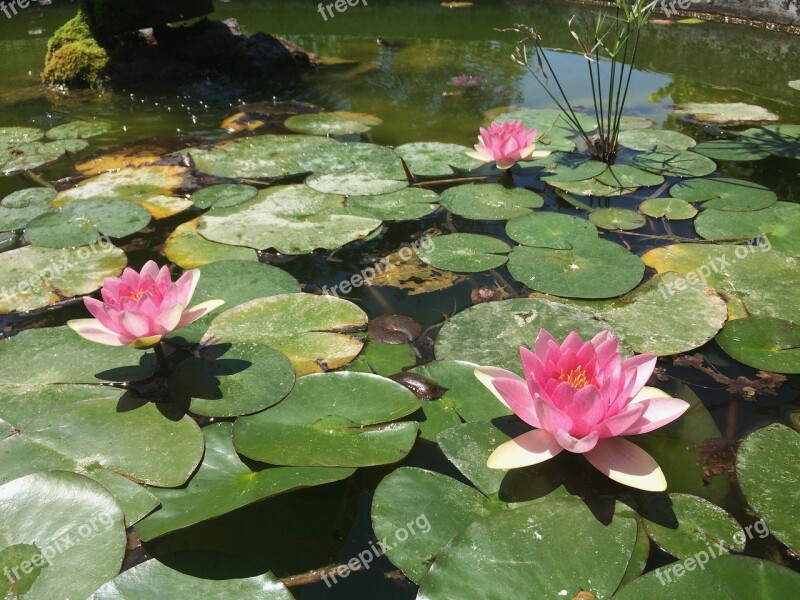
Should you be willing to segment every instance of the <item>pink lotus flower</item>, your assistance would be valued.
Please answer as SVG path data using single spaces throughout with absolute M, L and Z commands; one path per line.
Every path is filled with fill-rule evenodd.
M 68 325 L 81 336 L 89 340 L 111 346 L 128 346 L 141 349 L 149 348 L 159 343 L 164 336 L 199 319 L 225 302 L 221 300 L 209 300 L 186 310 L 201 275 L 198 270 L 187 271 L 176 282 L 172 282 L 169 270 L 165 265 L 159 270 L 155 262 L 149 260 L 139 273 L 127 267 L 120 278 L 105 278 L 101 292 L 103 301 L 88 297 L 84 297 L 84 305 L 96 319 L 81 319 L 69 321 Z
M 548 156 L 551 151 L 534 151 L 537 129 L 526 130 L 524 123 L 520 121 L 506 122 L 505 120 L 502 124 L 492 123 L 488 129 L 480 128 L 479 144 L 475 145 L 475 151 L 468 151 L 467 154 L 472 157 L 485 162 L 495 161 L 498 168 L 507 169 L 519 161 Z
M 490 468 L 509 469 L 538 464 L 555 456 L 563 450 L 583 454 L 592 465 L 611 479 L 629 486 L 650 491 L 666 490 L 666 480 L 659 466 L 649 454 L 631 442 L 620 437 L 645 433 L 672 422 L 690 407 L 686 401 L 673 398 L 658 389 L 645 386 L 656 364 L 656 355 L 641 355 L 622 361 L 617 340 L 606 330 L 585 344 L 576 332 L 570 333 L 561 346 L 546 330 L 540 330 L 533 352 L 523 347 L 520 351 L 525 380 L 510 371 L 493 367 L 478 367 L 475 372 L 477 378 L 504 404 L 535 429 L 499 446 L 489 458 L 487 464 Z

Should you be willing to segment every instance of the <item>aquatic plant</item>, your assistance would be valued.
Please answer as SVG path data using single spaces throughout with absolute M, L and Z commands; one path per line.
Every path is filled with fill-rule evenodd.
M 536 128 L 528 130 L 522 121 L 505 121 L 499 124 L 494 122 L 487 128 L 480 128 L 479 143 L 474 146 L 475 150 L 465 153 L 471 157 L 486 162 L 494 161 L 499 169 L 507 169 L 513 166 L 518 161 L 545 157 L 550 155 L 551 151 L 534 151 L 537 132 Z
M 626 101 L 638 50 L 642 28 L 646 25 L 657 2 L 650 0 L 615 0 L 616 10 L 614 16 L 604 11 L 597 12 L 593 22 L 574 15 L 569 23 L 570 32 L 577 42 L 586 61 L 593 101 L 597 132 L 594 136 L 577 115 L 543 46 L 543 39 L 535 27 L 519 25 L 507 30 L 523 34 L 512 56 L 515 61 L 528 69 L 531 74 L 560 109 L 566 122 L 581 137 L 594 158 L 608 164 L 614 163 L 619 147 L 618 141 L 622 116 Z M 532 45 L 536 64 L 531 64 L 528 45 Z M 548 83 L 552 79 L 555 89 Z

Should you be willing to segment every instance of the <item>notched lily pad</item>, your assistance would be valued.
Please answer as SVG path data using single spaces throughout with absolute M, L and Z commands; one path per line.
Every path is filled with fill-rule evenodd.
M 543 198 L 534 192 L 521 188 L 508 189 L 499 184 L 466 184 L 452 187 L 443 192 L 440 198 L 440 203 L 452 213 L 465 218 L 475 220 L 507 220 L 530 213 L 532 209 L 541 208 L 544 204 Z
M 499 239 L 484 235 L 465 233 L 458 233 L 434 237 L 434 243 L 430 249 L 419 248 L 419 258 L 437 268 L 458 272 L 480 272 L 500 267 L 507 261 L 510 248 L 506 243 Z

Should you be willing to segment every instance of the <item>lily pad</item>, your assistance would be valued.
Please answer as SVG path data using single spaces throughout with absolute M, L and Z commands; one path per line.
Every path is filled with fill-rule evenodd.
M 291 117 L 284 122 L 287 129 L 301 134 L 322 136 L 333 135 L 343 135 L 363 133 L 382 123 L 381 119 L 369 114 L 342 111 L 338 112 L 326 112 L 296 115 Z
M 779 373 L 800 374 L 800 324 L 771 317 L 756 316 L 730 321 L 717 337 L 717 342 L 725 352 L 737 360 L 747 365 L 761 370 Z
M 621 295 L 633 289 L 641 280 L 644 274 L 644 265 L 638 256 L 628 251 L 620 245 L 610 241 L 587 237 L 574 239 L 571 249 L 538 248 L 519 246 L 511 252 L 508 264 L 509 271 L 514 278 L 533 290 L 558 296 L 577 298 L 608 298 Z
M 796 459 L 800 451 L 800 434 L 781 424 L 773 424 L 751 433 L 742 443 L 737 454 L 736 469 L 738 480 L 747 502 L 766 523 L 771 533 L 795 552 L 800 548 L 800 524 L 786 498 L 791 498 L 800 483 L 800 462 Z
M 194 269 L 214 262 L 231 260 L 258 261 L 258 253 L 252 249 L 213 242 L 201 236 L 197 230 L 197 227 L 200 217 L 179 225 L 167 239 L 164 246 L 164 255 L 173 263 L 184 269 Z
M 618 140 L 621 145 L 634 150 L 646 152 L 650 152 L 655 151 L 659 152 L 688 150 L 696 145 L 695 139 L 675 131 L 668 130 L 646 129 L 639 129 L 637 130 L 628 130 L 620 132 Z
M 398 191 L 385 194 L 365 196 L 351 196 L 346 203 L 345 211 L 350 214 L 386 221 L 396 221 L 415 220 L 427 216 L 438 208 L 439 196 L 433 191 L 420 188 L 407 187 Z
M 363 349 L 356 359 L 347 367 L 348 371 L 372 373 L 387 377 L 399 373 L 405 369 L 416 364 L 416 356 L 412 347 L 407 343 L 388 343 L 371 339 L 366 342 Z
M 275 187 L 260 191 L 256 198 L 243 204 L 229 208 L 213 210 L 201 217 L 196 229 L 202 236 L 211 241 L 236 246 L 246 246 L 257 250 L 273 248 L 284 254 L 307 254 L 318 248 L 335 249 L 353 241 L 363 239 L 380 226 L 382 221 L 372 218 L 343 214 L 345 201 L 344 196 L 322 193 L 301 185 Z
M 713 548 L 718 556 L 723 550 L 740 552 L 744 550 L 746 537 L 744 532 L 736 520 L 723 509 L 702 498 L 688 494 L 671 493 L 655 496 L 645 504 L 643 511 L 643 524 L 650 538 L 662 548 L 676 558 L 685 559 L 693 556 L 699 552 Z
M 80 475 L 60 472 L 42 472 L 18 479 L 0 487 L 0 504 L 4 505 L 0 521 L 3 533 L 0 539 L 0 566 L 7 573 L 0 582 L 0 593 L 9 598 L 24 597 L 31 600 L 51 600 L 55 598 L 85 598 L 119 571 L 126 548 L 126 539 L 122 512 L 113 498 L 100 484 Z
M 741 103 L 687 103 L 674 109 L 673 112 L 684 120 L 694 123 L 709 125 L 725 126 L 749 124 L 759 124 L 779 121 L 779 116 L 762 107 Z
M 91 245 L 76 248 L 56 249 L 27 246 L 0 253 L 0 314 L 29 311 L 49 306 L 73 297 L 91 293 L 100 288 L 105 278 L 119 275 L 127 264 L 126 254 L 106 241 Z
M 266 498 L 308 487 L 325 484 L 343 479 L 351 475 L 355 470 L 342 468 L 316 467 L 276 467 L 243 461 L 232 445 L 232 423 L 223 422 L 203 428 L 206 450 L 200 467 L 185 486 L 175 489 L 151 488 L 152 492 L 160 499 L 161 507 L 136 525 L 136 532 L 143 540 L 148 541 L 164 535 L 222 515 Z
M 219 184 L 202 189 L 192 194 L 190 198 L 191 202 L 197 207 L 203 209 L 214 207 L 215 208 L 225 208 L 237 205 L 255 198 L 258 193 L 258 189 L 252 186 L 243 184 Z
M 596 227 L 586 219 L 565 214 L 550 212 L 540 212 L 519 217 L 509 221 L 506 227 L 506 232 L 508 236 L 519 243 L 527 246 L 558 249 L 571 249 L 576 239 L 592 239 L 597 238 L 598 232 Z
M 615 185 L 611 186 L 601 182 L 597 178 L 587 179 L 588 180 L 567 182 L 557 181 L 548 181 L 549 184 L 568 193 L 581 196 L 604 197 L 615 197 L 628 195 L 636 191 L 638 187 L 622 188 Z
M 661 151 L 659 152 L 647 152 L 637 155 L 633 160 L 633 165 L 647 171 L 666 176 L 689 177 L 702 177 L 716 171 L 716 165 L 713 160 L 691 151 Z
M 542 168 L 544 172 L 551 174 L 542 177 L 542 181 L 553 182 L 573 182 L 589 180 L 603 173 L 609 166 L 599 161 L 591 160 L 584 156 L 565 153 L 557 153 L 531 162 L 529 166 Z
M 13 144 L 4 150 L 0 150 L 0 175 L 10 175 L 20 173 L 38 168 L 49 164 L 61 158 L 67 150 L 65 146 L 58 142 L 45 143 L 37 142 L 26 142 L 28 143 Z
M 229 598 L 246 598 L 250 600 L 295 600 L 285 586 L 269 573 L 243 579 L 228 579 L 222 580 L 200 579 L 169 568 L 155 559 L 151 559 L 124 572 L 104 585 L 88 598 L 91 600 L 148 600 L 153 590 L 157 590 L 166 597 L 179 598 L 202 597 L 207 600 L 221 600 Z
M 301 155 L 297 158 L 298 164 L 306 170 L 318 174 L 331 174 L 353 172 L 369 173 L 387 179 L 405 179 L 406 175 L 399 157 L 392 149 L 375 144 L 358 142 L 345 142 L 345 143 L 316 146 Z
M 761 149 L 779 157 L 800 159 L 800 125 L 782 124 L 777 125 L 769 125 L 757 128 L 748 129 L 741 133 L 741 139 L 751 143 L 757 144 Z
M 368 317 L 357 305 L 332 296 L 319 296 L 308 294 L 283 294 L 249 301 L 229 310 L 216 317 L 205 336 L 206 340 L 215 338 L 222 342 L 244 342 L 255 343 L 276 348 L 288 356 L 294 366 L 298 376 L 337 368 L 348 364 L 361 350 L 363 341 L 346 334 L 366 327 Z
M 50 129 L 46 132 L 46 136 L 50 139 L 54 140 L 75 139 L 83 139 L 92 137 L 106 133 L 112 129 L 112 124 L 101 121 L 74 121 L 57 126 Z
M 707 179 L 691 179 L 679 182 L 670 189 L 670 196 L 692 202 L 703 202 L 705 208 L 727 211 L 748 211 L 759 210 L 775 204 L 777 197 L 775 193 L 763 186 L 743 180 L 722 177 Z
M 10 231 L 22 229 L 35 218 L 53 210 L 49 203 L 56 195 L 55 189 L 47 188 L 28 188 L 13 193 L 5 197 L 0 203 L 0 231 Z
M 656 218 L 666 218 L 670 220 L 683 220 L 690 219 L 697 215 L 698 210 L 685 200 L 674 198 L 652 198 L 646 200 L 640 204 L 639 209 L 645 215 Z
M 648 129 L 654 126 L 655 122 L 645 117 L 624 115 L 620 119 L 620 131 Z
M 543 135 L 552 128 L 560 128 L 570 130 L 570 134 L 573 128 L 572 124 L 566 118 L 561 111 L 550 109 L 535 109 L 525 107 L 511 108 L 496 109 L 488 113 L 493 122 L 500 123 L 504 121 L 522 121 L 527 128 L 536 127 L 539 135 Z M 582 128 L 587 132 L 593 131 L 597 126 L 596 119 L 585 113 L 575 112 L 576 117 Z
M 458 272 L 481 272 L 497 268 L 505 264 L 508 259 L 507 253 L 512 249 L 504 242 L 496 238 L 484 235 L 465 233 L 458 233 L 442 236 L 437 236 L 431 249 L 419 248 L 419 258 L 437 268 Z
M 531 209 L 540 208 L 545 204 L 543 198 L 537 194 L 523 188 L 508 189 L 499 184 L 467 184 L 449 188 L 440 196 L 440 203 L 452 213 L 465 218 L 475 220 L 506 220 L 531 213 Z
M 339 194 L 349 196 L 372 196 L 396 192 L 408 186 L 407 180 L 387 179 L 369 173 L 353 172 L 351 173 L 323 174 L 310 176 L 306 181 L 306 185 L 319 192 L 330 194 Z
M 24 234 L 27 241 L 31 244 L 46 248 L 67 248 L 79 246 L 89 246 L 104 237 L 122 238 L 141 230 L 149 224 L 151 216 L 147 209 L 136 204 L 110 201 L 85 201 L 67 205 L 63 208 L 40 215 L 27 224 Z
M 611 208 L 602 208 L 591 212 L 588 220 L 598 227 L 609 230 L 625 230 L 625 231 L 638 229 L 646 225 L 647 221 L 642 215 L 635 211 L 627 209 Z
M 540 329 L 546 329 L 558 339 L 564 339 L 571 331 L 576 331 L 585 339 L 590 339 L 600 331 L 613 329 L 608 323 L 589 316 L 578 308 L 540 299 L 512 299 L 475 305 L 462 311 L 448 320 L 442 328 L 436 341 L 435 352 L 437 360 L 461 360 L 480 365 L 501 367 L 521 374 L 519 351 L 520 346 L 531 347 Z
M 192 357 L 180 363 L 170 376 L 170 392 L 173 400 L 182 405 L 186 404 L 191 413 L 212 417 L 230 417 L 255 413 L 279 402 L 288 394 L 294 385 L 295 375 L 292 365 L 288 358 L 277 350 L 256 344 L 223 344 L 204 348 L 198 357 Z
M 743 212 L 727 210 L 706 210 L 695 220 L 695 229 L 702 238 L 713 240 L 747 240 L 767 236 L 770 247 L 792 257 L 800 257 L 800 205 L 787 202 L 777 202 L 763 209 Z
M 486 164 L 465 154 L 470 148 L 458 145 L 435 142 L 418 142 L 399 146 L 395 149 L 395 153 L 403 158 L 412 173 L 419 176 L 439 177 L 452 175 L 457 171 L 472 171 Z
M 424 262 L 408 246 L 379 259 L 376 263 L 381 271 L 371 279 L 372 285 L 381 286 L 388 286 L 404 290 L 409 296 L 448 289 L 460 281 L 462 277 L 452 272 L 435 268 L 429 264 Z
M 250 458 L 277 465 L 359 467 L 393 463 L 402 459 L 411 450 L 417 435 L 417 422 L 392 422 L 416 411 L 421 404 L 408 389 L 393 381 L 373 374 L 346 372 L 312 374 L 299 379 L 291 393 L 279 404 L 258 414 L 238 419 L 234 428 L 234 444 L 238 452 Z
M 189 175 L 187 168 L 176 166 L 148 166 L 150 167 L 129 168 L 102 174 L 84 181 L 77 186 L 60 192 L 52 202 L 55 207 L 63 207 L 73 203 L 91 200 L 111 200 L 121 202 L 130 202 L 143 206 L 157 219 L 170 217 L 193 205 L 190 201 L 176 194 L 178 189 L 183 186 L 185 180 Z
M 0 143 L 7 144 L 29 143 L 40 139 L 44 136 L 44 132 L 39 129 L 31 127 L 2 127 L 0 130 Z
M 694 151 L 709 158 L 722 161 L 743 162 L 759 161 L 771 155 L 771 151 L 764 145 L 754 140 L 746 138 L 739 138 L 737 139 L 729 139 L 713 140 L 702 142 L 695 147 Z
M 665 181 L 662 176 L 647 172 L 628 165 L 613 165 L 596 178 L 599 182 L 612 187 L 622 188 L 647 187 L 660 185 Z

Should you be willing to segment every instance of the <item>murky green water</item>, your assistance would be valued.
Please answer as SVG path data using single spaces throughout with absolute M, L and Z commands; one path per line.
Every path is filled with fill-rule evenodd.
M 488 109 L 510 105 L 549 107 L 550 101 L 532 78 L 510 60 L 512 36 L 495 30 L 516 23 L 537 23 L 548 47 L 573 47 L 565 23 L 574 8 L 561 2 L 533 2 L 525 0 L 480 0 L 470 9 L 442 9 L 435 0 L 374 0 L 324 21 L 311 0 L 284 1 L 232 0 L 219 4 L 215 18 L 236 17 L 248 32 L 264 31 L 284 36 L 316 53 L 360 61 L 354 69 L 324 69 L 287 89 L 253 88 L 199 84 L 178 89 L 165 85 L 136 90 L 66 96 L 42 90 L 38 83 L 48 36 L 75 12 L 75 4 L 61 1 L 45 8 L 29 8 L 9 21 L 0 14 L 0 125 L 31 125 L 47 127 L 75 119 L 97 117 L 114 123 L 113 132 L 94 139 L 87 151 L 63 160 L 42 173 L 50 181 L 68 175 L 75 160 L 120 142 L 155 136 L 192 135 L 220 138 L 226 135 L 218 125 L 243 102 L 276 99 L 301 99 L 334 110 L 351 110 L 379 115 L 385 123 L 367 134 L 374 143 L 394 145 L 417 141 L 441 141 L 471 145 Z M 148 550 L 159 555 L 180 553 L 168 561 L 206 576 L 250 575 L 269 565 L 280 577 L 353 556 L 369 545 L 369 494 L 385 471 L 373 468 L 339 484 L 268 501 L 154 543 Z M 628 114 L 647 116 L 671 130 L 685 127 L 671 116 L 671 104 L 690 101 L 748 102 L 777 112 L 783 122 L 800 122 L 799 94 L 785 84 L 796 78 L 800 55 L 798 39 L 784 34 L 745 30 L 731 26 L 705 24 L 649 27 L 628 102 Z M 670 391 L 676 392 L 687 379 L 711 409 L 725 437 L 739 437 L 767 419 L 780 418 L 797 398 L 798 381 L 790 381 L 777 396 L 762 397 L 757 405 L 732 400 L 724 387 L 687 369 L 671 368 Z M 492 281 L 477 275 L 448 291 L 412 297 L 384 287 L 378 299 L 365 287 L 352 297 L 373 316 L 391 309 L 416 316 L 428 328 L 468 304 L 472 285 Z M 407 583 L 386 578 L 391 566 L 386 560 L 328 590 L 323 584 L 293 590 L 298 598 L 413 598 L 415 589 Z M 785 201 L 800 201 L 798 161 L 771 159 L 752 165 L 721 164 L 722 172 L 769 186 Z M 336 262 L 313 256 L 298 258 L 283 267 L 313 290 L 348 278 L 361 258 L 360 250 L 339 251 Z M 565 76 L 566 90 L 580 106 L 591 104 L 582 57 L 554 49 L 550 60 Z M 393 226 L 390 234 L 369 248 L 373 252 L 390 251 L 440 218 Z M 754 377 L 755 370 L 732 366 L 712 343 L 702 350 L 726 375 Z M 81 311 L 69 310 L 6 323 L 11 327 L 61 323 Z M 455 219 L 458 230 L 502 234 L 502 226 Z M 0 178 L 0 197 L 31 184 L 24 176 Z M 158 231 L 145 247 L 128 253 L 135 264 L 159 251 Z M 450 78 L 464 74 L 482 77 L 486 83 L 471 89 L 447 85 Z M 405 464 L 432 467 L 430 456 L 415 452 Z M 444 459 L 436 467 L 458 476 Z M 225 555 L 227 559 L 196 554 L 208 550 Z M 375 43 L 378 35 L 389 41 L 388 46 Z M 180 217 L 166 223 L 170 230 Z M 295 515 L 308 515 L 299 524 Z M 251 563 L 241 557 L 258 557 Z

